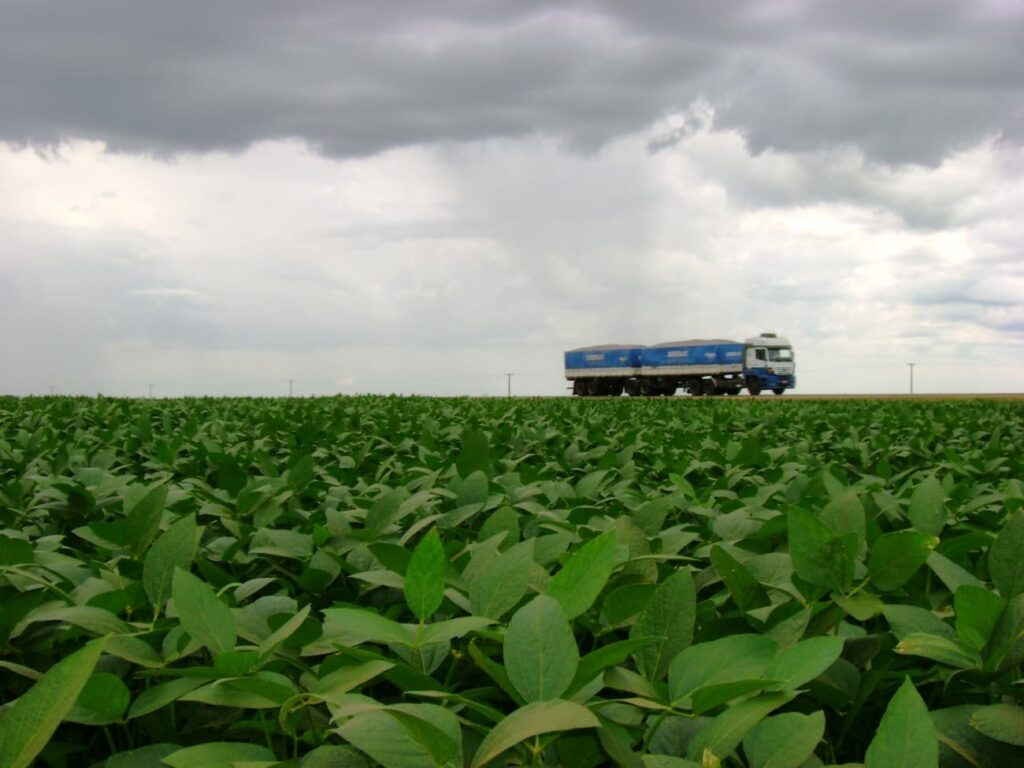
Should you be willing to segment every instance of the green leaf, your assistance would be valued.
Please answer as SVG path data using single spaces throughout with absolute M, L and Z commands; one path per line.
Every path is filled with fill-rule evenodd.
M 687 749 L 687 758 L 692 760 L 701 758 L 706 749 L 717 757 L 722 758 L 732 752 L 752 728 L 774 710 L 784 705 L 796 695 L 794 693 L 767 693 L 735 704 L 716 717 L 694 737 Z
M 928 534 L 905 530 L 883 535 L 875 540 L 871 547 L 868 562 L 868 576 L 876 588 L 883 591 L 893 591 L 907 582 L 927 560 L 933 549 L 939 542 L 938 538 Z
M 741 681 L 764 678 L 765 672 L 778 652 L 778 647 L 775 642 L 765 636 L 748 634 L 744 635 L 730 635 L 711 641 L 690 646 L 676 656 L 669 669 L 669 696 L 674 705 L 681 703 L 701 689 L 706 687 Z
M 838 593 L 832 593 L 831 598 L 834 603 L 843 609 L 846 613 L 859 621 L 866 621 L 883 612 L 884 605 L 878 596 L 868 592 L 861 592 L 846 597 Z
M 970 721 L 974 714 L 980 708 L 974 705 L 962 705 L 954 707 L 931 711 L 930 715 L 935 725 L 939 740 L 939 753 L 940 765 L 952 768 L 1001 768 L 1023 764 L 1024 749 L 989 738 L 972 727 Z
M 151 687 L 141 692 L 132 703 L 127 716 L 129 720 L 146 715 L 158 710 L 179 699 L 186 694 L 207 683 L 207 679 L 185 677 L 168 681 Z
M 166 768 L 167 764 L 162 759 L 181 749 L 178 745 L 163 743 L 150 745 L 136 749 L 117 753 L 108 758 L 105 764 L 105 768 Z
M 787 713 L 766 718 L 751 729 L 743 740 L 743 746 L 750 768 L 799 768 L 813 753 L 815 748 L 824 735 L 825 721 L 824 713 L 819 711 L 812 714 Z
M 492 760 L 508 749 L 529 738 L 547 733 L 600 727 L 600 723 L 590 710 L 578 704 L 563 700 L 556 699 L 548 701 L 534 702 L 518 709 L 503 719 L 489 732 L 480 745 L 470 768 L 479 768 Z
M 568 618 L 572 619 L 584 613 L 595 601 L 607 582 L 613 570 L 625 561 L 629 550 L 618 545 L 615 529 L 606 532 L 588 542 L 574 552 L 562 568 L 547 584 L 545 593 L 561 604 Z
M 936 551 L 932 551 L 928 557 L 927 562 L 932 571 L 937 575 L 950 592 L 954 593 L 962 586 L 968 585 L 982 587 L 982 583 L 977 577 Z
M 479 430 L 469 429 L 463 432 L 461 451 L 456 461 L 456 468 L 460 477 L 466 478 L 475 471 L 480 471 L 486 474 L 490 472 L 490 446 L 486 434 Z
M 143 563 L 143 585 L 147 596 L 155 611 L 159 612 L 170 595 L 175 569 L 187 570 L 191 564 L 196 545 L 197 529 L 195 515 L 188 515 L 175 522 L 156 541 L 149 549 Z
M 215 654 L 224 653 L 233 649 L 237 638 L 235 619 L 229 607 L 219 600 L 212 587 L 188 572 L 179 568 L 173 574 L 172 594 L 182 628 L 195 640 L 206 646 Z
M 335 745 L 324 745 L 314 749 L 303 757 L 299 764 L 299 768 L 367 768 L 367 764 L 364 758 L 356 752 L 347 747 Z
M 315 649 L 326 646 L 325 652 L 333 651 L 333 646 L 344 647 L 354 647 L 366 642 L 372 642 L 380 644 L 411 644 L 414 636 L 411 629 L 376 612 L 360 608 L 329 608 L 323 610 L 324 622 L 322 636 L 314 644 Z
M 505 552 L 490 559 L 469 582 L 468 594 L 473 614 L 497 620 L 514 607 L 527 594 L 532 574 L 534 546 L 535 539 L 531 538 L 512 547 Z
M 922 633 L 935 635 L 952 640 L 955 638 L 955 630 L 930 611 L 916 606 L 904 605 L 886 605 L 883 609 L 883 613 L 890 625 L 894 634 L 901 640 L 913 633 Z
M 60 723 L 71 709 L 90 678 L 104 648 L 104 639 L 91 642 L 55 664 L 23 695 L 15 702 L 0 720 L 0 766 L 7 768 L 27 768 L 48 742 Z
M 1007 605 L 1006 601 L 991 591 L 982 587 L 966 585 L 958 589 L 954 597 L 954 606 L 956 617 L 955 623 L 957 638 L 965 645 L 977 651 L 983 650 L 991 638 Z
M 406 601 L 413 613 L 421 622 L 425 621 L 437 610 L 444 598 L 445 576 L 447 565 L 447 559 L 437 528 L 432 528 L 419 542 L 414 550 L 407 567 L 405 575 L 405 589 Z
M 557 698 L 566 691 L 575 676 L 579 661 L 579 657 L 575 639 L 567 618 L 560 604 L 549 596 L 539 595 L 512 616 L 505 636 L 503 656 L 505 669 L 512 684 L 528 703 Z
M 691 573 L 685 568 L 673 574 L 657 587 L 640 616 L 630 629 L 629 635 L 632 640 L 641 637 L 655 636 L 663 638 L 659 643 L 642 648 L 634 657 L 639 673 L 652 682 L 658 681 L 666 674 L 673 659 L 692 642 L 696 616 L 696 589 Z
M 149 490 L 144 496 L 127 511 L 126 530 L 127 541 L 136 555 L 141 555 L 152 543 L 158 533 L 167 499 L 168 489 L 167 485 L 157 485 Z
M 794 646 L 780 652 L 771 662 L 763 674 L 767 678 L 780 681 L 777 687 L 781 690 L 790 690 L 798 688 L 813 680 L 826 671 L 841 655 L 845 641 L 839 637 L 814 637 L 800 642 Z
M 832 531 L 836 535 L 843 535 L 849 533 L 854 533 L 857 541 L 857 552 L 862 547 L 866 536 L 866 519 L 864 507 L 857 493 L 852 490 L 845 490 L 831 499 L 821 511 L 820 518 Z
M 106 725 L 117 722 L 121 719 L 128 707 L 130 700 L 130 692 L 122 680 L 114 674 L 106 672 L 96 672 L 89 678 L 72 707 L 65 717 L 66 721 L 93 726 Z
M 844 591 L 852 580 L 857 546 L 857 536 L 851 532 L 839 537 L 835 536 L 826 524 L 805 510 L 793 506 L 787 514 L 787 528 L 790 554 L 796 575 L 813 585 Z
M 884 713 L 874 737 L 868 747 L 865 759 L 865 768 L 938 768 L 938 744 L 936 731 L 925 704 L 908 677 L 893 696 Z
M 236 763 L 263 762 L 275 762 L 274 754 L 264 746 L 242 742 L 210 742 L 181 749 L 163 758 L 163 762 L 172 768 L 234 768 Z
M 1024 511 L 1015 514 L 1007 520 L 1002 529 L 989 548 L 989 569 L 993 583 L 1006 600 L 1010 600 L 1024 591 Z
M 395 665 L 389 662 L 381 661 L 370 661 L 360 664 L 342 667 L 331 672 L 318 680 L 315 685 L 311 688 L 312 692 L 323 695 L 345 693 L 362 684 L 393 668 Z
M 963 645 L 955 640 L 936 635 L 924 633 L 911 633 L 902 638 L 895 648 L 895 652 L 900 654 L 918 656 L 931 659 L 947 665 L 967 670 L 981 669 L 982 660 L 980 655 L 977 651 Z
M 576 674 L 566 694 L 570 696 L 582 688 L 604 670 L 622 663 L 637 651 L 644 647 L 662 641 L 657 637 L 641 637 L 615 642 L 593 651 L 580 659 Z
M 458 720 L 452 713 L 439 706 L 430 704 L 396 705 L 359 714 L 338 728 L 338 734 L 386 768 L 415 768 L 446 765 L 457 756 L 461 743 L 461 735 Z
M 941 484 L 935 476 L 929 476 L 916 486 L 911 497 L 908 513 L 909 518 L 916 529 L 921 532 L 933 536 L 939 536 L 946 522 L 945 498 L 945 492 Z
M 1024 746 L 1024 708 L 1009 703 L 1002 703 L 980 708 L 973 713 L 970 722 L 971 726 L 986 736 L 998 741 L 1018 746 Z
M 740 611 L 745 613 L 754 609 L 766 606 L 770 603 L 769 597 L 763 587 L 745 567 L 730 554 L 720 546 L 716 545 L 711 548 L 710 559 L 713 566 L 726 585 L 730 594 Z

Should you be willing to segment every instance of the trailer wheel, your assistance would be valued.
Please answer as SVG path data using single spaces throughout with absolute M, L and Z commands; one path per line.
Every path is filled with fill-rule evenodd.
M 785 393 L 785 388 L 776 388 L 772 390 L 775 395 L 780 396 Z
M 629 396 L 638 396 L 640 393 L 640 384 L 639 380 L 633 378 L 626 381 L 624 387 L 625 393 Z
M 710 396 L 716 394 L 717 387 L 713 379 L 702 379 L 701 386 L 701 395 Z
M 762 389 L 761 381 L 756 377 L 747 377 L 746 384 L 747 388 L 751 396 L 758 396 Z

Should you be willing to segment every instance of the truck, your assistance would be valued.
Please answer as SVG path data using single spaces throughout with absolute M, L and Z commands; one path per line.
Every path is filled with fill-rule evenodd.
M 790 342 L 774 333 L 765 332 L 741 342 L 724 339 L 693 339 L 669 342 L 649 346 L 630 344 L 609 344 L 577 348 L 564 353 L 565 378 L 570 382 L 573 396 L 670 396 L 681 390 L 692 395 L 738 395 L 744 388 L 752 397 L 769 390 L 779 396 L 796 385 L 795 360 Z

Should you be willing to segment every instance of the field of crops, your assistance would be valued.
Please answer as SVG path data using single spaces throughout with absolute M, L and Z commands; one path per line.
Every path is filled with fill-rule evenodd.
M 795 402 L 699 399 L 510 401 L 361 397 L 330 399 L 116 400 L 0 399 L 0 765 L 117 768 L 244 766 L 327 768 L 507 765 L 794 768 L 849 764 L 880 768 L 1024 766 L 1024 404 L 1009 402 Z

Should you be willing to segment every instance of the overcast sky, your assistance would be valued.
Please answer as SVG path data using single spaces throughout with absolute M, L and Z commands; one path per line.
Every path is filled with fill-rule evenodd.
M 913 360 L 917 392 L 1024 391 L 1024 3 L 1014 0 L 683 2 L 336 2 L 73 0 L 0 0 L 0 393 L 165 394 L 288 394 L 354 393 L 500 394 L 510 371 L 517 394 L 564 394 L 561 351 L 581 345 L 780 333 L 793 340 L 801 392 L 903 392 Z

